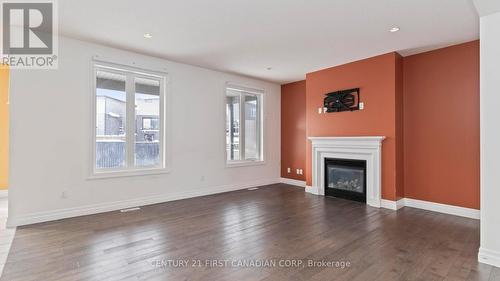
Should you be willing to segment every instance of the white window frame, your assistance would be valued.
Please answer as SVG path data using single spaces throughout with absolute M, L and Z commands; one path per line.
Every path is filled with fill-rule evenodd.
M 265 103 L 264 102 L 265 91 L 228 82 L 225 87 L 224 92 L 224 156 L 226 167 L 235 167 L 246 166 L 261 165 L 265 164 L 265 142 L 264 133 L 265 129 L 264 108 Z M 259 159 L 245 159 L 245 121 L 244 100 L 243 98 L 245 93 L 257 96 L 259 106 L 258 110 L 259 120 L 259 133 L 260 137 L 259 152 L 260 156 Z M 227 94 L 228 90 L 240 92 L 240 111 L 239 146 L 240 160 L 228 160 L 227 149 L 226 127 L 227 121 L 226 107 L 227 105 Z
M 168 80 L 168 73 L 129 66 L 98 60 L 92 60 L 92 73 L 91 130 L 91 153 L 90 174 L 89 179 L 94 179 L 127 176 L 138 176 L 156 174 L 168 173 L 167 160 L 167 122 L 166 118 L 167 114 L 167 104 L 166 106 L 167 94 L 166 92 Z M 96 84 L 98 71 L 102 71 L 120 74 L 126 76 L 126 127 L 126 166 L 118 168 L 100 169 L 96 168 L 96 119 L 97 91 Z M 159 97 L 160 101 L 159 120 L 159 134 L 160 138 L 159 143 L 159 165 L 139 167 L 135 167 L 135 130 L 137 125 L 135 119 L 135 78 L 145 78 L 159 81 L 160 85 L 160 90 Z

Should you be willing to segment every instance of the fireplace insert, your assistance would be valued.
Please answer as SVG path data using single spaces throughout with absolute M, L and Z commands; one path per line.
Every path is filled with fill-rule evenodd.
M 366 161 L 364 160 L 336 159 L 330 158 L 325 158 L 325 195 L 347 199 L 362 202 L 366 202 Z

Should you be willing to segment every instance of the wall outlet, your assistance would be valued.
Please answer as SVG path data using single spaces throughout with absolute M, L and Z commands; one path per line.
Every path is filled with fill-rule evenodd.
M 320 107 L 319 109 L 318 107 L 318 114 L 322 114 L 323 110 L 324 109 Z
M 63 199 L 67 199 L 68 197 L 68 195 L 66 191 L 62 191 L 60 195 L 60 198 Z
M 303 169 L 299 169 L 299 174 L 302 175 L 303 175 Z
M 291 173 L 291 168 L 287 168 L 287 173 Z
M 296 174 L 300 175 L 300 169 L 296 169 Z
M 358 106 L 359 106 L 359 110 L 363 110 L 364 108 L 364 103 L 362 102 L 360 102 Z

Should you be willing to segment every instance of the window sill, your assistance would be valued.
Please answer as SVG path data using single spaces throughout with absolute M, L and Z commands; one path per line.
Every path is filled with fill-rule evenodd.
M 110 178 L 125 177 L 145 176 L 149 175 L 153 175 L 168 174 L 169 170 L 166 168 L 146 168 L 144 169 L 123 170 L 117 171 L 109 171 L 95 172 L 87 178 L 89 179 L 87 180 L 93 180 Z
M 240 161 L 226 162 L 226 168 L 240 167 L 253 166 L 265 165 L 266 163 L 266 162 L 262 160 L 263 161 Z

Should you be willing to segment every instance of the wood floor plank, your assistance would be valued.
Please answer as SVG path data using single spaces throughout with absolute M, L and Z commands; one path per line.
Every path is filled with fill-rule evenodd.
M 410 208 L 395 211 L 373 208 L 361 203 L 334 198 L 316 196 L 305 193 L 303 189 L 282 184 L 277 184 L 250 191 L 244 190 L 141 207 L 139 211 L 126 213 L 112 212 L 32 225 L 18 228 L 0 280 L 15 281 L 56 280 L 60 281 L 93 280 L 106 281 L 129 280 L 260 280 L 264 281 L 279 280 L 384 280 L 500 280 L 500 270 L 477 262 L 477 252 L 479 245 L 479 221 Z M 238 263 L 254 261 L 276 263 L 271 266 L 243 265 Z M 167 263 L 172 260 L 188 260 L 188 265 L 176 266 Z M 321 264 L 323 262 L 349 262 L 349 266 L 336 266 Z M 216 263 L 226 261 L 225 267 Z M 301 263 L 291 265 L 284 262 Z

